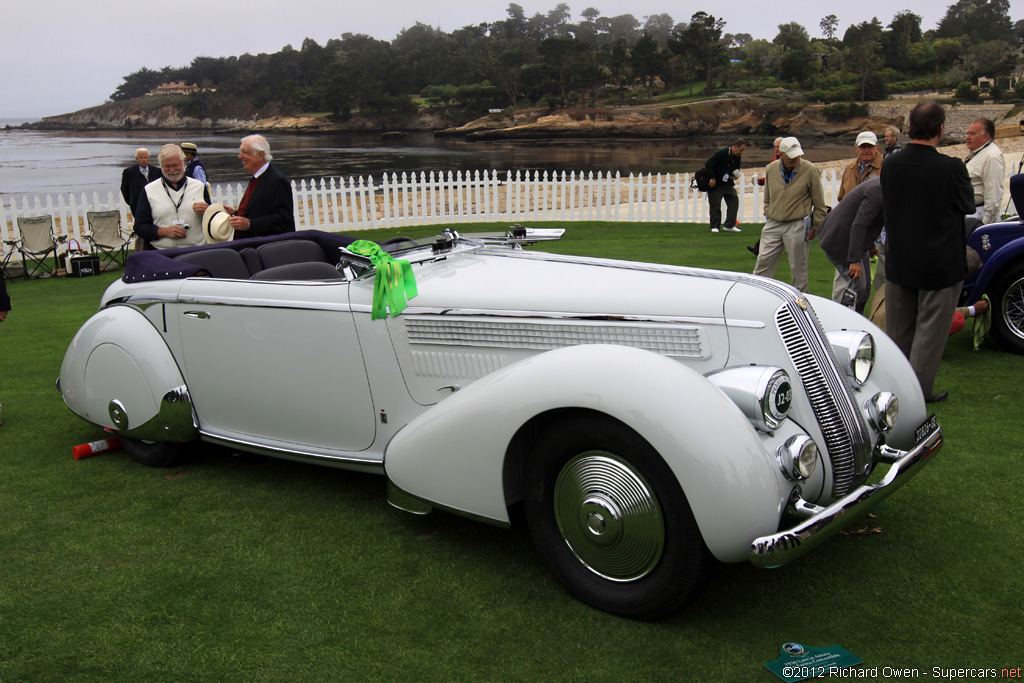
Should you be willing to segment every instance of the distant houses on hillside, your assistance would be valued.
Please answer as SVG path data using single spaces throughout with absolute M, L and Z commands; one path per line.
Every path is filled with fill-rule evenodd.
M 175 94 L 189 94 L 197 92 L 201 90 L 197 85 L 187 85 L 182 81 L 170 82 L 161 84 L 146 94 L 148 95 Z

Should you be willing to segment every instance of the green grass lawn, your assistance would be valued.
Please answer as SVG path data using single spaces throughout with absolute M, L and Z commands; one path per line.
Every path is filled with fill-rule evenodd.
M 102 431 L 71 415 L 53 387 L 65 348 L 119 271 L 94 278 L 19 281 L 9 286 L 15 310 L 0 327 L 0 392 L 4 424 L 0 431 L 0 681 L 270 681 L 397 680 L 776 681 L 764 666 L 787 640 L 814 646 L 842 645 L 873 667 L 915 667 L 925 679 L 933 668 L 1014 668 L 1022 665 L 1024 516 L 1021 433 L 1024 422 L 1023 358 L 1003 352 L 990 340 L 974 353 L 967 332 L 949 340 L 936 388 L 950 391 L 950 400 L 935 407 L 947 441 L 933 463 L 876 511 L 879 534 L 839 536 L 787 568 L 761 571 L 745 564 L 717 566 L 703 594 L 688 608 L 662 623 L 637 623 L 599 612 L 570 597 L 545 570 L 522 524 L 503 530 L 438 512 L 419 519 L 388 507 L 384 478 L 281 461 L 247 462 L 212 447 L 184 468 L 154 469 L 135 464 L 121 451 L 74 462 L 71 447 L 103 437 Z M 756 230 L 712 236 L 705 226 L 646 224 L 568 224 L 565 239 L 538 249 L 750 272 Z M 815 243 L 811 260 L 811 291 L 828 297 L 833 270 Z M 435 227 L 400 231 L 414 237 L 435 233 Z M 375 240 L 398 233 L 393 230 L 364 233 Z M 490 227 L 461 225 L 465 233 Z

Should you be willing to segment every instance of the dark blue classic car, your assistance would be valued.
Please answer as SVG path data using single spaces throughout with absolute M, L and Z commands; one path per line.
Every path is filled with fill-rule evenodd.
M 1024 354 L 1024 222 L 1020 215 L 1024 202 L 1024 173 L 1012 177 L 1010 183 L 1011 194 L 1017 215 L 1004 221 L 981 226 L 968 235 L 968 245 L 979 254 L 983 265 L 966 279 L 961 296 L 962 305 L 975 302 L 987 293 L 992 305 L 992 336 L 1006 349 L 1015 353 Z

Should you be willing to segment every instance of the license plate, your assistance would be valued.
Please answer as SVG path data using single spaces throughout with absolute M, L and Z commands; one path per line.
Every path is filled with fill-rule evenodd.
M 937 418 L 934 413 L 915 429 L 915 443 L 921 443 L 927 436 L 929 434 L 937 428 Z

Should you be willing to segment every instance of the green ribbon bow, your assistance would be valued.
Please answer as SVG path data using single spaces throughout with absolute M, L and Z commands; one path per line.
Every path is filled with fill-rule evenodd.
M 390 309 L 390 315 L 397 316 L 407 308 L 407 300 L 416 297 L 418 293 L 410 262 L 403 260 L 395 260 L 376 243 L 368 240 L 359 240 L 349 245 L 348 249 L 354 253 L 369 257 L 375 269 L 375 278 L 371 320 L 386 318 Z

